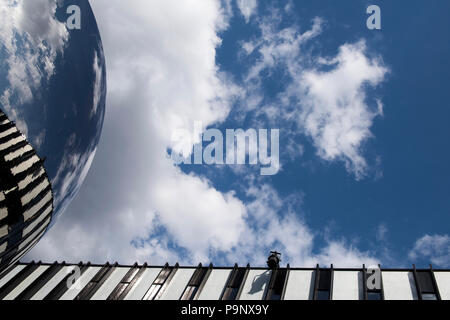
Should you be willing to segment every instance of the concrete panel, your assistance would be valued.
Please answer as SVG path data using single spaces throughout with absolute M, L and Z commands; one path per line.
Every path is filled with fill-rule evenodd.
M 144 296 L 158 275 L 162 269 L 160 268 L 147 268 L 139 279 L 128 293 L 124 300 L 142 300 Z
M 286 288 L 284 300 L 308 300 L 312 299 L 313 292 L 314 278 L 314 271 L 310 270 L 290 270 L 288 282 Z
M 434 273 L 438 288 L 442 300 L 450 300 L 450 272 L 436 271 Z
M 112 292 L 120 282 L 130 269 L 131 268 L 123 267 L 118 267 L 120 268 L 116 268 L 108 278 L 92 297 L 91 300 L 106 300 Z
M 362 275 L 362 271 L 334 271 L 333 287 L 333 291 L 332 300 L 359 300 L 363 298 Z
M 192 268 L 187 269 L 178 269 L 175 274 L 175 275 L 162 295 L 161 300 L 179 300 L 185 289 L 188 283 L 196 269 Z
M 232 271 L 231 269 L 213 269 L 202 291 L 199 296 L 199 300 L 218 300 L 220 297 L 225 287 L 227 281 Z
M 267 286 L 270 280 L 271 271 L 267 270 L 250 270 L 248 276 L 244 285 L 243 290 L 239 299 L 240 300 L 262 300 Z
M 418 299 L 416 287 L 414 281 L 414 277 L 412 272 L 404 271 L 383 271 L 382 275 L 385 300 L 414 300 Z

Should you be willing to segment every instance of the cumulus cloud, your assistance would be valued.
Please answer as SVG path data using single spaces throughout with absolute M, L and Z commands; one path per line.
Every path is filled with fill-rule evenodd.
M 108 110 L 106 114 L 103 135 L 86 181 L 77 198 L 55 225 L 29 254 L 28 259 L 79 261 L 86 260 L 102 263 L 106 260 L 116 260 L 123 263 L 136 261 L 154 264 L 181 262 L 188 264 L 212 261 L 216 264 L 228 265 L 233 262 L 249 261 L 262 266 L 269 249 L 278 248 L 285 253 L 284 260 L 299 265 L 328 264 L 332 261 L 347 266 L 353 266 L 375 262 L 370 253 L 361 252 L 341 240 L 328 240 L 325 247 L 315 251 L 314 241 L 317 237 L 294 208 L 303 198 L 298 193 L 283 198 L 269 185 L 256 181 L 243 182 L 247 188 L 245 201 L 239 198 L 235 192 L 219 192 L 208 179 L 192 174 L 185 174 L 168 158 L 167 149 L 175 147 L 171 138 L 174 130 L 181 128 L 192 131 L 195 121 L 201 121 L 205 127 L 226 120 L 235 100 L 242 96 L 243 89 L 232 82 L 216 63 L 216 48 L 222 43 L 218 35 L 226 26 L 230 11 L 218 1 L 143 1 L 97 0 L 91 2 L 102 35 L 108 70 Z M 183 150 L 191 149 L 195 139 L 187 139 L 186 145 L 176 147 Z M 314 35 L 308 33 L 300 35 L 286 35 L 300 40 Z
M 310 29 L 302 33 L 296 25 L 279 30 L 280 15 L 275 11 L 270 19 L 264 19 L 260 25 L 261 37 L 244 44 L 242 53 L 246 56 L 256 53 L 260 58 L 249 70 L 244 82 L 248 85 L 247 96 L 253 109 L 257 107 L 252 101 L 261 94 L 262 72 L 272 72 L 280 68 L 287 74 L 285 81 L 287 85 L 285 91 L 279 95 L 279 105 L 283 112 L 278 113 L 283 119 L 296 122 L 300 131 L 310 137 L 319 157 L 328 161 L 343 160 L 348 171 L 354 174 L 357 179 L 363 178 L 367 172 L 367 163 L 363 155 L 362 146 L 372 135 L 370 129 L 375 118 L 383 114 L 381 101 L 377 100 L 370 104 L 367 100 L 366 88 L 378 86 L 385 78 L 389 70 L 378 57 L 369 58 L 364 40 L 351 44 L 341 45 L 336 56 L 331 58 L 321 57 L 311 57 L 304 47 L 312 39 L 321 34 L 323 29 L 323 19 L 315 18 Z M 274 109 L 272 104 L 262 109 Z
M 255 14 L 257 10 L 258 5 L 257 0 L 237 0 L 237 4 L 240 11 L 242 15 L 245 19 L 247 23 L 250 21 L 251 16 Z
M 215 49 L 221 43 L 217 34 L 225 25 L 226 8 L 222 8 L 219 1 L 207 1 L 200 5 L 195 1 L 174 1 L 146 2 L 100 1 L 92 2 L 102 36 L 108 64 L 109 102 L 105 122 L 103 140 L 99 146 L 98 156 L 94 162 L 92 183 L 99 186 L 94 197 L 90 197 L 92 205 L 73 205 L 38 246 L 32 254 L 74 257 L 79 253 L 78 244 L 67 237 L 75 233 L 61 231 L 76 229 L 88 244 L 83 256 L 103 260 L 107 257 L 125 260 L 139 260 L 139 252 L 157 252 L 164 255 L 159 262 L 171 256 L 163 251 L 171 242 L 187 248 L 199 259 L 205 259 L 209 250 L 223 250 L 236 244 L 236 239 L 242 231 L 245 208 L 242 202 L 232 194 L 222 194 L 210 186 L 209 182 L 198 177 L 185 175 L 168 159 L 166 150 L 173 147 L 171 137 L 173 131 L 182 128 L 193 131 L 194 121 L 200 121 L 206 126 L 225 119 L 229 112 L 236 88 L 218 68 L 215 61 Z M 169 237 L 166 243 L 152 233 L 154 225 L 160 223 Z
M 331 71 L 322 72 L 317 70 L 307 71 L 297 80 L 300 90 L 294 93 L 291 87 L 290 92 L 300 98 L 302 107 L 299 116 L 300 123 L 307 135 L 311 137 L 318 151 L 318 155 L 326 160 L 343 160 L 349 172 L 353 172 L 357 178 L 361 178 L 365 175 L 367 167 L 366 161 L 362 155 L 361 148 L 363 143 L 372 136 L 370 129 L 375 117 L 382 114 L 381 103 L 377 103 L 377 107 L 374 112 L 366 102 L 365 85 L 376 86 L 383 80 L 387 70 L 378 60 L 371 60 L 365 56 L 366 47 L 363 40 L 355 44 L 346 44 L 340 47 L 338 55 L 334 59 L 324 61 L 321 63 L 334 66 Z
M 425 235 L 416 241 L 412 249 L 409 253 L 409 258 L 414 261 L 419 258 L 422 259 L 428 259 L 433 265 L 441 267 L 450 267 L 450 236 L 446 235 Z

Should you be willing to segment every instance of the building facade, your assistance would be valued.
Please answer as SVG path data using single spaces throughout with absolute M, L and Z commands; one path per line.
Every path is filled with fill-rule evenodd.
M 51 221 L 53 212 L 53 198 L 52 187 L 43 164 L 43 160 L 39 157 L 34 149 L 12 121 L 10 121 L 4 113 L 0 110 L 0 274 L 4 273 L 36 244 L 45 232 Z
M 231 268 L 209 266 L 183 267 L 178 265 L 153 266 L 143 265 L 123 266 L 116 264 L 97 265 L 81 263 L 77 265 L 61 263 L 48 264 L 31 262 L 26 264 L 20 263 L 15 266 L 0 279 L 0 299 L 5 300 L 450 300 L 450 270 L 416 269 L 379 269 L 380 281 L 378 288 L 372 281 L 373 274 L 364 266 L 359 269 L 322 268 L 290 268 L 292 267 L 270 269 L 235 266 Z

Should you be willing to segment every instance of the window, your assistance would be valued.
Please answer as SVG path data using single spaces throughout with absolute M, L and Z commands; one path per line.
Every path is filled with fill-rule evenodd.
M 108 263 L 102 267 L 92 279 L 75 298 L 75 300 L 89 300 L 97 291 L 109 277 L 117 267 L 117 263 L 112 266 Z
M 63 267 L 64 263 L 63 264 L 59 264 L 56 262 L 45 271 L 43 273 L 15 298 L 15 300 L 30 300 L 39 290 L 59 272 Z
M 430 294 L 424 293 L 426 294 L 422 294 L 422 300 L 438 300 L 436 294 Z
M 313 298 L 315 300 L 331 300 L 332 285 L 333 271 L 333 266 L 329 269 L 320 269 L 318 264 L 315 273 L 314 295 Z
M 230 276 L 223 294 L 221 300 L 236 300 L 239 290 L 241 287 L 245 279 L 245 277 L 247 270 L 246 268 L 237 268 L 237 266 L 236 265 Z
M 413 272 L 419 300 L 440 300 L 440 296 L 439 292 L 437 288 L 436 282 L 431 266 L 429 270 L 416 270 L 415 266 L 413 266 Z
M 287 269 L 277 269 L 272 271 L 271 279 L 270 280 L 268 290 L 266 297 L 266 300 L 281 300 L 283 292 L 285 282 L 287 274 Z
M 181 298 L 181 300 L 193 300 L 202 285 L 203 282 L 207 280 L 207 276 L 209 276 L 209 272 L 212 267 L 212 265 L 208 268 L 202 268 L 200 265 L 194 273 L 187 286 Z
M 316 301 L 317 300 L 330 300 L 330 294 L 329 290 L 321 290 L 317 291 Z
M 139 280 L 142 275 L 147 267 L 147 264 L 145 264 L 141 267 L 138 267 L 137 262 L 127 273 L 121 281 L 109 296 L 106 300 L 123 300 L 132 288 L 135 283 Z
M 174 267 L 169 267 L 167 263 L 166 266 L 162 269 L 157 277 L 154 281 L 152 285 L 147 292 L 144 297 L 143 300 L 153 300 L 158 297 L 162 295 L 164 289 L 173 277 L 178 268 L 178 264 Z
M 367 292 L 367 300 L 383 300 L 381 292 L 382 291 L 378 292 L 374 291 L 371 291 Z

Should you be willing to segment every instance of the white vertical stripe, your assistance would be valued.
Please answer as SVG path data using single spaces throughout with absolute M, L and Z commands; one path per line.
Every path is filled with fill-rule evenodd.
M 333 291 L 332 300 L 359 300 L 363 298 L 362 275 L 362 271 L 334 271 L 333 287 Z
M 32 145 L 25 145 L 25 146 L 15 151 L 8 154 L 4 157 L 5 159 L 5 161 L 11 161 L 19 157 L 24 155 L 25 153 L 33 150 L 34 149 L 30 146 Z
M 6 218 L 8 214 L 8 212 L 7 208 L 3 207 L 1 208 L 0 209 L 0 221 Z
M 29 299 L 31 300 L 42 300 L 60 283 L 67 275 L 71 273 L 74 268 L 74 266 L 66 266 L 68 267 L 64 267 L 57 273 L 46 283 L 39 290 L 34 296 Z
M 269 270 L 250 270 L 248 276 L 244 285 L 243 290 L 239 299 L 240 300 L 262 300 L 266 287 L 270 281 L 271 271 Z
M 49 181 L 46 179 L 43 181 L 31 191 L 24 195 L 21 199 L 22 205 L 24 206 L 30 202 L 32 200 L 37 197 L 37 195 L 41 192 L 47 187 L 49 186 Z
M 0 191 L 0 201 L 4 201 L 5 200 L 5 196 L 3 191 Z
M 25 265 L 19 265 L 15 267 L 4 276 L 0 279 L 0 288 L 1 288 L 13 278 L 21 271 L 25 268 Z
M 8 243 L 9 242 L 5 242 L 1 245 L 0 246 L 0 253 L 2 253 L 6 250 Z M 1 262 L 1 258 L 0 260 Z
M 48 266 L 39 266 L 36 270 L 31 273 L 31 274 L 12 290 L 9 294 L 5 296 L 3 300 L 13 300 L 21 293 L 31 284 L 44 272 L 50 267 Z
M 187 269 L 178 269 L 175 274 L 168 286 L 162 295 L 161 300 L 179 300 L 191 277 L 196 269 L 194 268 Z
M 40 200 L 40 201 L 31 208 L 24 213 L 24 220 L 27 221 L 33 217 L 44 205 L 52 199 L 52 195 L 50 191 Z
M 146 269 L 139 280 L 138 280 L 128 293 L 124 300 L 142 300 L 144 296 L 158 275 L 162 269 L 160 268 L 146 268 Z
M 232 271 L 231 269 L 213 269 L 199 296 L 198 300 L 218 300 L 220 297 L 225 287 L 227 281 Z
M 288 283 L 287 281 L 284 300 L 307 300 L 311 299 L 313 294 L 314 274 L 314 270 L 291 270 L 289 274 Z
M 19 190 L 23 190 L 25 188 L 32 182 L 41 177 L 45 172 L 43 168 L 41 167 L 38 173 L 36 174 L 33 173 L 26 176 L 23 180 L 18 183 Z
M 27 170 L 28 169 L 33 165 L 39 161 L 39 159 L 36 155 L 34 156 L 33 156 L 27 160 L 16 166 L 12 168 L 11 169 L 12 174 L 15 175 L 16 175 Z
M 0 227 L 0 237 L 3 237 L 7 235 L 8 233 L 8 225 L 4 225 L 3 227 Z
M 416 287 L 414 281 L 414 277 L 412 272 L 404 271 L 382 271 L 382 277 L 383 285 L 385 300 L 418 300 Z
M 11 128 L 5 131 L 0 132 L 0 138 L 3 138 L 13 133 L 17 132 L 17 128 L 15 127 L 11 127 Z
M 20 142 L 25 141 L 25 138 L 22 134 L 21 136 L 17 137 L 6 142 L 2 144 L 0 144 L 0 151 L 4 150 L 14 145 L 19 143 Z
M 91 280 L 101 268 L 102 267 L 89 267 L 73 285 L 65 292 L 63 296 L 61 296 L 60 300 L 73 300 L 82 290 Z
M 52 207 L 50 204 L 47 209 L 34 221 L 25 228 L 24 228 L 22 233 L 22 237 L 24 237 L 29 233 L 42 221 L 52 212 Z
M 92 297 L 91 300 L 106 300 L 112 292 L 120 282 L 130 269 L 130 268 L 121 267 L 117 267 L 112 273 L 109 277 L 97 291 Z

